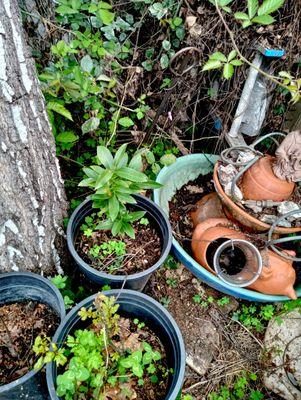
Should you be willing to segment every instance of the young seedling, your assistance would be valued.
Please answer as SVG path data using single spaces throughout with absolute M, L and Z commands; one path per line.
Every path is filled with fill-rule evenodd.
M 247 5 L 247 9 L 248 13 L 241 12 L 237 12 L 233 15 L 236 19 L 241 21 L 243 28 L 247 28 L 254 23 L 262 25 L 269 25 L 275 22 L 275 18 L 271 14 L 273 13 L 283 6 L 285 0 L 264 0 L 260 6 L 258 0 L 248 0 Z
M 237 56 L 237 52 L 233 49 L 229 54 L 228 56 L 227 56 L 220 52 L 216 52 L 209 56 L 209 60 L 205 63 L 202 69 L 202 71 L 207 71 L 217 69 L 221 69 L 223 70 L 222 75 L 225 79 L 229 79 L 233 76 L 235 67 L 241 66 L 243 63 Z
M 35 340 L 33 350 L 39 357 L 34 369 L 40 369 L 44 363 L 55 362 L 59 369 L 56 383 L 58 396 L 65 400 L 88 398 L 92 400 L 106 399 L 108 394 L 113 393 L 109 396 L 116 399 L 133 399 L 137 397 L 135 386 L 143 385 L 146 378 L 153 382 L 157 382 L 159 372 L 164 379 L 168 379 L 169 370 L 162 365 L 162 355 L 148 343 L 140 338 L 134 333 L 129 334 L 133 336 L 128 339 L 126 345 L 120 335 L 122 327 L 126 322 L 122 320 L 117 312 L 119 307 L 114 298 L 100 294 L 95 298 L 94 308 L 82 308 L 78 313 L 82 321 L 89 321 L 90 325 L 84 329 L 79 329 L 67 336 L 66 340 L 59 347 L 48 338 L 38 336 Z M 135 319 L 134 323 L 138 329 L 144 328 L 145 324 Z
M 93 208 L 98 209 L 99 215 L 104 216 L 97 225 L 95 229 L 111 230 L 113 236 L 120 235 L 127 235 L 132 238 L 136 238 L 132 223 L 140 220 L 145 215 L 145 211 L 131 211 L 127 205 L 137 204 L 132 194 L 138 193 L 142 190 L 147 189 L 160 188 L 160 184 L 150 180 L 144 173 L 140 171 L 140 162 L 138 165 L 135 155 L 130 161 L 126 149 L 127 145 L 125 144 L 118 149 L 114 157 L 109 149 L 103 146 L 98 146 L 97 151 L 97 160 L 99 165 L 93 165 L 87 168 L 82 168 L 86 176 L 79 184 L 79 186 L 91 188 L 95 193 L 90 197 L 93 201 Z

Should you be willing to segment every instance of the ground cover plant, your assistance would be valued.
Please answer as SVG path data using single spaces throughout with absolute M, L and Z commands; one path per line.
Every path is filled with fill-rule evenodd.
M 140 212 L 135 211 L 132 194 L 142 192 L 149 195 L 155 179 L 161 168 L 174 162 L 179 155 L 197 152 L 218 154 L 226 145 L 224 135 L 229 130 L 247 73 L 258 45 L 269 48 L 285 49 L 285 57 L 271 61 L 273 73 L 270 79 L 271 104 L 262 131 L 282 130 L 288 110 L 298 98 L 300 87 L 300 9 L 296 1 L 270 0 L 256 1 L 216 0 L 194 1 L 156 0 L 134 1 L 58 0 L 53 16 L 44 16 L 43 22 L 50 33 L 45 41 L 53 44 L 44 52 L 35 49 L 38 74 L 46 102 L 71 211 L 88 195 L 92 194 L 96 212 L 87 218 L 81 229 L 81 256 L 100 269 L 105 265 L 108 273 L 124 272 L 122 268 L 128 257 L 128 244 L 131 239 L 139 243 L 139 232 L 147 232 L 151 227 L 150 221 Z M 279 398 L 263 389 L 261 374 L 260 344 L 268 322 L 275 314 L 281 323 L 281 312 L 299 305 L 291 301 L 282 307 L 269 304 L 264 306 L 240 304 L 233 307 L 234 299 L 220 295 L 205 286 L 199 287 L 191 275 L 170 258 L 166 269 L 159 271 L 149 284 L 148 292 L 171 311 L 183 331 L 190 350 L 198 356 L 197 349 L 205 338 L 198 333 L 203 322 L 216 329 L 224 351 L 216 352 L 209 346 L 208 354 L 215 355 L 206 363 L 208 367 L 202 375 L 190 368 L 186 378 L 182 399 L 187 400 L 202 398 L 216 399 L 233 398 Z M 66 277 L 55 277 L 54 282 L 63 291 L 66 307 L 82 298 L 83 293 L 74 293 Z M 183 244 L 190 248 L 190 228 L 180 217 L 180 222 L 187 231 Z M 195 47 L 199 52 L 178 55 L 177 51 L 186 47 Z M 36 20 L 28 10 L 24 10 L 25 25 Z M 187 73 L 181 74 L 192 62 L 197 65 Z M 242 358 L 242 364 L 237 372 L 236 365 Z M 71 395 L 67 388 L 62 388 L 66 396 Z M 203 190 L 211 191 L 209 183 Z M 197 199 L 199 193 L 194 193 L 192 198 Z
M 132 399 L 136 398 L 147 399 L 159 399 L 164 398 L 170 373 L 165 360 L 165 351 L 160 341 L 142 321 L 121 317 L 118 313 L 119 307 L 114 298 L 99 294 L 94 301 L 95 309 L 82 308 L 79 312 L 80 320 L 86 323 L 86 327 L 77 329 L 69 334 L 64 343 L 60 343 L 59 347 L 55 344 L 50 342 L 50 338 L 46 336 L 38 336 L 35 340 L 33 349 L 39 358 L 35 366 L 38 370 L 45 363 L 54 361 L 59 369 L 57 380 L 57 395 L 64 399 Z

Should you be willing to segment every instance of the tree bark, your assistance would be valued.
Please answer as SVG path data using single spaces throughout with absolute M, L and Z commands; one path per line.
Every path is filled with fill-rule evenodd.
M 59 255 L 64 234 L 62 228 L 63 219 L 66 215 L 67 204 L 58 163 L 55 154 L 55 145 L 45 106 L 44 99 L 40 89 L 33 60 L 30 57 L 23 35 L 20 14 L 17 0 L 0 0 L 0 185 L 0 272 L 24 270 L 47 274 L 52 271 L 55 265 L 57 272 L 62 272 Z

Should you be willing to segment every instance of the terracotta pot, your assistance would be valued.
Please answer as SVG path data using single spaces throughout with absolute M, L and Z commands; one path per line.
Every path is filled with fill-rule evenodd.
M 295 183 L 280 179 L 273 172 L 272 166 L 276 159 L 275 157 L 267 156 L 261 158 L 246 171 L 243 176 L 241 186 L 240 184 L 245 200 L 264 200 L 283 201 L 288 199 L 292 194 L 295 188 Z
M 222 202 L 227 210 L 232 216 L 232 218 L 250 230 L 256 231 L 265 232 L 269 230 L 271 226 L 250 215 L 236 204 L 232 201 L 230 197 L 226 195 L 219 181 L 218 174 L 219 161 L 215 165 L 213 177 L 215 188 Z M 301 227 L 294 227 L 290 228 L 284 227 L 275 227 L 274 233 L 282 234 L 295 233 L 301 231 Z
M 294 269 L 292 266 L 293 261 L 284 258 L 270 250 L 266 250 L 261 252 L 263 259 L 264 264 L 263 267 L 262 272 L 258 279 L 252 284 L 248 287 L 259 292 L 267 294 L 273 294 L 284 295 L 293 299 L 298 299 L 293 286 L 295 282 L 296 278 L 296 274 Z M 285 252 L 291 256 L 295 256 L 297 254 L 293 251 L 287 250 Z
M 264 294 L 284 295 L 294 299 L 298 298 L 293 287 L 296 279 L 296 273 L 292 266 L 292 261 L 282 257 L 270 250 L 260 252 L 263 259 L 263 264 L 262 272 L 258 279 L 252 284 L 246 287 Z M 216 275 L 214 269 L 209 265 L 207 251 L 210 244 L 219 239 L 242 239 L 247 240 L 246 236 L 241 232 L 234 229 L 233 223 L 225 218 L 210 218 L 197 225 L 193 234 L 191 245 L 194 258 L 197 262 L 211 272 Z M 295 256 L 295 251 L 285 251 L 290 255 Z
M 234 229 L 234 225 L 230 221 L 225 218 L 210 218 L 205 221 L 197 225 L 194 231 L 191 244 L 193 255 L 196 261 L 204 267 L 211 272 L 215 274 L 215 272 L 208 263 L 207 254 L 207 250 L 211 242 L 215 241 L 219 239 L 246 239 L 244 234 Z
M 197 202 L 195 206 L 195 210 L 189 213 L 192 219 L 194 227 L 200 223 L 210 218 L 224 218 L 225 214 L 222 208 L 222 204 L 217 194 L 218 193 L 213 192 L 208 194 L 204 196 Z

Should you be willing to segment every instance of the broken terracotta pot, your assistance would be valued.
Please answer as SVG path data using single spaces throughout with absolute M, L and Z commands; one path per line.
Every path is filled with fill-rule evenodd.
M 211 272 L 216 275 L 213 266 L 213 257 L 210 253 L 215 252 L 219 245 L 225 241 L 231 239 L 240 239 L 247 240 L 247 237 L 241 232 L 235 229 L 235 225 L 230 221 L 225 218 L 210 218 L 197 225 L 194 231 L 191 244 L 193 255 L 197 262 Z M 261 293 L 270 294 L 284 295 L 294 299 L 298 298 L 293 287 L 296 279 L 296 273 L 292 266 L 292 261 L 284 258 L 270 250 L 266 250 L 261 252 L 263 260 L 263 265 L 262 272 L 258 279 L 247 287 Z M 286 253 L 295 256 L 295 251 L 286 251 Z M 211 252 L 209 246 L 215 243 L 215 247 L 211 248 Z
M 207 253 L 208 248 L 211 243 L 215 241 L 221 245 L 222 239 L 226 240 L 233 239 L 247 239 L 243 233 L 239 231 L 234 229 L 233 223 L 225 218 L 210 218 L 197 225 L 194 231 L 191 244 L 194 257 L 201 265 L 211 272 L 215 274 L 213 267 L 208 260 Z
M 298 299 L 293 286 L 296 280 L 296 274 L 294 268 L 292 267 L 293 261 L 284 258 L 270 250 L 265 250 L 261 252 L 263 260 L 263 267 L 262 272 L 258 279 L 254 283 L 249 286 L 249 288 L 265 294 L 273 294 L 284 295 L 292 299 Z M 286 250 L 285 253 L 292 256 L 296 255 L 295 251 Z
M 200 223 L 210 218 L 225 218 L 225 214 L 222 208 L 222 204 L 217 194 L 218 193 L 213 192 L 206 195 L 201 198 L 196 204 L 194 210 L 190 212 L 190 216 L 192 219 L 194 227 Z
M 214 169 L 213 178 L 216 191 L 223 204 L 226 215 L 230 217 L 230 213 L 232 218 L 247 229 L 253 231 L 266 232 L 270 229 L 271 225 L 263 222 L 249 214 L 249 213 L 237 205 L 224 191 L 219 181 L 218 174 L 218 169 L 220 164 L 221 163 L 217 162 Z M 277 226 L 274 231 L 275 233 L 282 234 L 295 233 L 301 231 L 301 227 L 292 227 L 290 228 Z
M 245 200 L 264 200 L 283 201 L 288 199 L 292 194 L 295 188 L 295 183 L 278 178 L 274 173 L 272 168 L 276 158 L 268 155 L 261 158 L 246 171 L 243 176 L 241 186 L 240 184 Z

